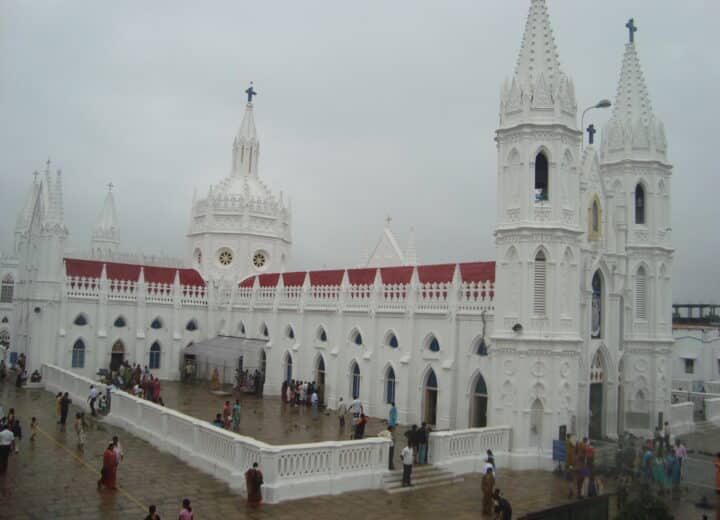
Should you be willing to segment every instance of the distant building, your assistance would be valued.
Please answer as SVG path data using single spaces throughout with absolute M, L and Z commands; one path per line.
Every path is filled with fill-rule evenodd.
M 673 335 L 675 343 L 672 356 L 672 383 L 673 389 L 689 390 L 698 392 L 705 391 L 720 394 L 720 305 L 708 304 L 674 304 L 673 309 Z

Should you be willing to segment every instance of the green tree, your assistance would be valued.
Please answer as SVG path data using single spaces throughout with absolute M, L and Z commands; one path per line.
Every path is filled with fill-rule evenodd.
M 668 507 L 662 499 L 655 495 L 647 484 L 641 484 L 633 489 L 630 494 L 631 499 L 627 501 L 624 508 L 616 515 L 616 520 L 673 520 L 673 516 L 670 512 Z

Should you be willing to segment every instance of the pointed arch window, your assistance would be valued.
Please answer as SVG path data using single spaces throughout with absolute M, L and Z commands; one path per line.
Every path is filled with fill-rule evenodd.
M 247 333 L 246 332 L 245 326 L 243 322 L 240 322 L 238 326 L 238 331 L 241 336 L 243 336 Z
M 4 316 L 1 321 L 3 323 L 8 323 L 9 321 L 7 316 Z
M 428 350 L 435 353 L 440 351 L 440 345 L 436 337 L 432 336 L 429 340 L 427 344 L 427 346 Z
M 323 343 L 327 342 L 327 335 L 325 330 L 324 327 L 320 327 L 318 331 L 318 335 L 317 336 L 319 341 Z
M 269 330 L 266 324 L 263 324 L 261 327 L 261 333 L 263 337 L 269 337 Z
M 602 278 L 600 272 L 596 271 L 592 280 L 592 292 L 591 315 L 591 338 L 598 339 L 602 337 L 602 310 L 603 305 L 602 296 Z
M 160 345 L 157 341 L 152 344 L 150 349 L 149 356 L 149 369 L 160 369 L 161 353 L 161 349 Z
M 12 302 L 13 298 L 14 288 L 14 280 L 12 275 L 8 274 L 4 276 L 0 285 L 0 302 L 4 303 L 8 303 Z
M 533 312 L 535 316 L 546 316 L 546 257 L 543 251 L 539 251 L 536 255 L 534 265 L 534 283 L 533 306 Z
M 647 278 L 646 271 L 644 266 L 641 266 L 637 269 L 635 281 L 635 317 L 639 320 L 647 320 Z
M 84 368 L 85 354 L 85 345 L 82 339 L 78 339 L 73 345 L 71 363 L 71 368 Z
M 286 352 L 284 362 L 284 371 L 285 381 L 289 383 L 292 379 L 293 375 L 293 362 L 292 357 L 289 352 Z
M 360 369 L 357 362 L 353 362 L 351 370 L 351 396 L 354 398 L 358 398 L 360 394 Z
M 82 314 L 78 314 L 73 322 L 75 325 L 80 326 L 84 326 L 88 323 L 86 315 L 81 313 Z
M 158 317 L 151 322 L 150 328 L 157 330 L 162 328 L 163 326 L 161 319 Z
M 118 316 L 114 322 L 114 327 L 118 328 L 122 328 L 126 326 L 126 322 L 123 316 Z
M 362 346 L 363 344 L 363 339 L 361 334 L 356 328 L 351 334 L 351 340 L 354 344 L 358 346 Z
M 194 331 L 198 329 L 197 321 L 193 319 L 189 321 L 188 321 L 186 325 L 186 330 L 189 331 Z
M 396 336 L 394 332 L 390 332 L 387 337 L 387 343 L 386 341 L 387 346 L 391 347 L 392 348 L 398 348 L 399 344 Z
M 286 329 L 286 337 L 289 339 L 294 339 L 295 337 L 294 328 L 293 330 L 292 326 L 288 325 Z
M 535 191 L 535 200 L 538 202 L 549 200 L 549 167 L 546 155 L 542 152 L 537 154 L 535 161 L 534 183 Z
M 386 374 L 386 383 L 385 400 L 387 404 L 395 403 L 396 385 L 396 379 L 394 370 L 392 367 L 388 367 Z
M 645 206 L 646 208 L 645 199 L 645 192 L 644 188 L 642 184 L 638 183 L 635 189 L 634 200 L 635 198 L 635 224 L 640 224 L 644 225 L 646 223 Z

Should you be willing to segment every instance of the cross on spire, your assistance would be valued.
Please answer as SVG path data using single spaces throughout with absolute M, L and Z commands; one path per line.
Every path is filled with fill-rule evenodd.
M 109 192 L 113 192 L 112 191 L 114 187 L 114 184 L 111 182 L 107 184 L 107 185 Z
M 249 88 L 244 92 L 247 94 L 248 100 L 248 104 L 251 104 L 253 96 L 257 95 L 257 93 L 254 89 L 253 86 L 253 82 L 251 82 Z
M 594 136 L 596 132 L 596 130 L 594 126 L 594 124 L 590 124 L 587 128 L 586 130 L 588 134 L 588 142 L 591 146 L 592 145 L 594 141 Z
M 634 23 L 634 19 L 632 18 L 631 17 L 625 25 L 629 32 L 629 42 L 632 43 L 634 42 L 634 33 L 638 30 Z
M 392 220 L 392 219 L 389 215 L 385 218 L 386 225 L 388 228 L 390 224 Z
M 46 162 L 46 172 L 48 172 L 50 171 L 50 167 L 51 161 L 49 157 L 48 158 Z

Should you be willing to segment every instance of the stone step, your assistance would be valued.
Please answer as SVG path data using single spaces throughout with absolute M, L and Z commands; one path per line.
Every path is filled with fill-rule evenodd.
M 401 481 L 394 482 L 389 484 L 385 484 L 384 488 L 387 493 L 395 493 L 414 490 L 434 486 L 446 485 L 465 481 L 462 477 L 458 477 L 452 474 L 447 474 L 445 475 L 437 475 L 420 478 L 416 478 L 412 474 L 412 486 L 407 487 L 403 487 Z
M 450 473 L 445 470 L 436 467 L 431 465 L 415 465 L 413 467 L 412 474 L 418 476 L 430 474 L 443 473 Z M 386 481 L 390 480 L 401 479 L 403 471 L 400 469 L 395 469 L 386 474 L 384 478 Z M 402 465 L 399 465 L 401 469 Z

